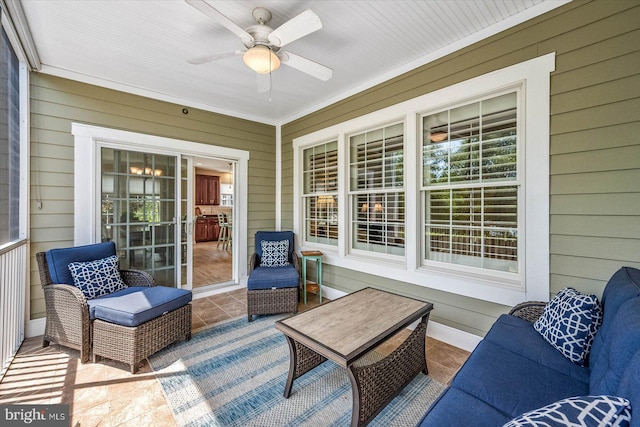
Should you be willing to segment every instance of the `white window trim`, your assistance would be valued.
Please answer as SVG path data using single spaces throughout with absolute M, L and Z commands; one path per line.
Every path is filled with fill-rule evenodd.
M 74 245 L 97 243 L 100 237 L 97 225 L 100 221 L 99 197 L 101 184 L 95 173 L 100 168 L 99 149 L 106 142 L 112 147 L 129 150 L 142 150 L 149 149 L 158 150 L 174 155 L 222 157 L 236 162 L 236 173 L 234 211 L 236 216 L 234 220 L 238 225 L 235 232 L 239 242 L 247 242 L 247 218 L 248 170 L 249 152 L 241 150 L 163 137 L 77 123 L 72 123 L 72 132 L 74 139 Z M 234 259 L 234 268 L 237 268 L 237 276 L 240 283 L 246 285 L 247 273 L 247 262 L 236 262 L 236 260 L 247 260 L 247 245 L 234 245 L 234 250 L 238 251 Z
M 325 254 L 324 263 L 443 291 L 511 306 L 525 300 L 549 300 L 549 150 L 550 74 L 555 68 L 555 52 L 546 55 L 477 77 L 303 136 L 293 140 L 294 156 L 294 231 L 299 234 L 302 229 L 301 191 L 302 149 L 337 139 L 339 153 L 338 170 L 339 186 L 339 243 L 337 248 L 326 245 L 318 245 L 302 242 L 304 249 L 321 248 Z M 521 84 L 521 95 L 524 99 L 521 115 L 525 123 L 524 136 L 524 164 L 519 171 L 519 179 L 523 180 L 525 196 L 522 226 L 525 236 L 524 251 L 519 255 L 524 258 L 521 284 L 506 283 L 489 274 L 482 277 L 459 273 L 451 269 L 442 270 L 420 265 L 421 254 L 420 223 L 420 158 L 418 148 L 418 116 L 425 112 L 476 98 Z M 349 243 L 348 204 L 347 135 L 398 120 L 405 122 L 405 149 L 406 233 L 404 262 L 386 261 L 377 257 L 363 257 L 348 253 Z

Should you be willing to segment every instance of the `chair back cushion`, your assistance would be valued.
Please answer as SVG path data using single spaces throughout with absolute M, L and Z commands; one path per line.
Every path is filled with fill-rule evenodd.
M 67 248 L 62 248 L 52 249 L 46 252 L 46 256 L 48 268 L 52 283 L 57 284 L 68 284 L 73 285 L 74 281 L 68 266 L 72 262 L 83 262 L 99 260 L 116 254 L 116 249 L 114 241 Z
M 288 256 L 288 262 L 291 263 L 293 262 L 294 241 L 294 233 L 291 231 L 258 231 L 255 235 L 255 251 L 261 261 L 262 257 L 262 245 L 261 243 L 263 240 L 268 241 L 278 241 L 287 240 L 289 241 Z

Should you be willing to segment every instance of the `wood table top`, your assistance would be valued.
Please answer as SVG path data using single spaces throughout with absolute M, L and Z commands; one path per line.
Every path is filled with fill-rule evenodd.
M 361 290 L 316 307 L 310 310 L 276 322 L 276 328 L 304 345 L 346 367 L 403 328 L 427 314 L 432 310 L 434 304 L 371 288 Z

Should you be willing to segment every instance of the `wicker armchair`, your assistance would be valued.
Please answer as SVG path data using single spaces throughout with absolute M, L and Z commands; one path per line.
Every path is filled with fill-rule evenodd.
M 300 276 L 300 262 L 295 250 L 294 233 L 290 231 L 258 231 L 255 236 L 255 251 L 252 255 L 249 262 L 249 275 L 247 287 L 247 305 L 248 321 L 251 322 L 253 315 L 284 313 L 296 313 L 298 307 Z M 261 241 L 281 241 L 285 239 L 289 241 L 288 266 L 284 267 L 260 267 L 262 254 Z
M 85 363 L 90 359 L 92 336 L 92 323 L 89 318 L 89 311 L 86 298 L 80 290 L 71 283 L 65 284 L 57 284 L 52 281 L 45 252 L 40 252 L 36 254 L 41 284 L 44 292 L 46 315 L 46 324 L 43 339 L 43 347 L 47 347 L 51 342 L 79 350 L 81 362 Z M 120 270 L 123 280 L 127 286 L 154 286 L 154 279 L 146 272 L 134 270 Z M 101 256 L 111 252 L 109 248 L 105 248 L 105 253 L 96 255 Z
M 153 278 L 147 272 L 132 270 L 119 270 L 126 288 L 88 300 L 83 291 L 74 285 L 68 266 L 70 262 L 83 262 L 99 260 L 116 254 L 114 242 L 108 242 L 71 248 L 57 249 L 36 254 L 45 299 L 46 323 L 43 339 L 43 348 L 51 342 L 80 350 L 81 363 L 86 363 L 92 351 L 94 362 L 101 356 L 129 364 L 131 373 L 135 372 L 140 361 L 169 344 L 182 338 L 191 339 L 191 291 L 165 287 L 156 287 Z

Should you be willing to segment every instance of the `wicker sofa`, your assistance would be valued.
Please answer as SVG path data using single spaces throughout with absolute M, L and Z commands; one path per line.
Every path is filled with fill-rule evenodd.
M 608 282 L 601 299 L 604 314 L 602 324 L 594 337 L 587 366 L 581 366 L 569 360 L 553 347 L 533 328 L 533 324 L 544 308 L 545 303 L 527 303 L 514 307 L 510 314 L 501 315 L 453 379 L 449 387 L 430 407 L 419 425 L 424 427 L 457 426 L 496 427 L 504 424 L 526 412 L 575 396 L 603 395 L 623 397 L 631 402 L 631 427 L 640 427 L 640 270 L 626 267 L 616 272 Z
M 51 342 L 80 350 L 81 363 L 87 363 L 92 352 L 94 362 L 103 357 L 129 364 L 131 373 L 135 373 L 139 362 L 169 344 L 181 339 L 191 339 L 191 291 L 155 285 L 153 278 L 146 272 L 134 270 L 120 270 L 119 273 L 125 285 L 123 289 L 94 298 L 88 298 L 79 287 L 75 286 L 69 267 L 70 262 L 83 263 L 99 260 L 116 255 L 115 244 L 110 242 L 75 247 L 54 249 L 36 254 L 42 287 L 45 295 L 46 321 L 43 343 L 44 348 Z

